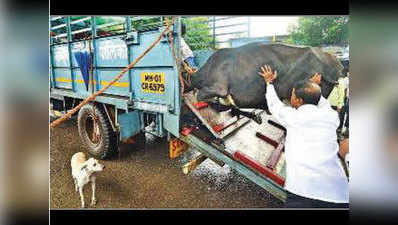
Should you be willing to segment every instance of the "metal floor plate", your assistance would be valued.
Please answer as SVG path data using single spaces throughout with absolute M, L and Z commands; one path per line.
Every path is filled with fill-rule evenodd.
M 271 125 L 267 121 L 270 119 L 275 121 L 271 115 L 267 115 L 264 111 L 261 115 L 263 123 L 260 125 L 253 121 L 251 121 L 243 127 L 243 128 L 224 139 L 225 143 L 226 150 L 232 154 L 236 151 L 239 151 L 244 154 L 263 165 L 266 165 L 267 162 L 272 153 L 275 149 L 275 147 L 261 139 L 256 136 L 256 132 L 258 132 L 276 141 L 277 141 L 284 135 L 283 131 Z M 281 156 L 276 166 L 275 170 L 278 175 L 285 177 L 284 170 L 285 162 L 284 153 L 282 152 Z
M 210 107 L 205 107 L 199 110 L 195 108 L 196 98 L 192 92 L 190 92 L 185 95 L 184 101 L 190 109 L 201 121 L 214 136 L 224 140 L 225 150 L 232 155 L 235 151 L 239 151 L 261 164 L 266 165 L 268 160 L 275 148 L 275 147 L 256 136 L 256 131 L 278 142 L 285 132 L 268 123 L 269 119 L 276 121 L 271 115 L 267 115 L 265 111 L 252 109 L 245 109 L 248 111 L 255 111 L 257 115 L 260 114 L 263 122 L 259 124 L 243 116 L 237 121 L 236 117 L 232 117 L 229 113 L 229 111 L 223 112 L 218 112 Z M 280 176 L 285 177 L 285 162 L 284 153 L 282 152 L 281 156 L 275 168 L 275 172 Z M 221 124 L 227 127 L 220 132 L 215 131 L 214 127 Z M 229 126 L 228 124 L 233 124 Z

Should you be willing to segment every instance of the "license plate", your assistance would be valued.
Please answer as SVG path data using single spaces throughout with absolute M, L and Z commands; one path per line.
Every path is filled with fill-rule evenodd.
M 165 91 L 165 77 L 164 72 L 144 72 L 142 73 L 141 74 L 141 87 L 143 92 L 152 93 L 163 94 Z

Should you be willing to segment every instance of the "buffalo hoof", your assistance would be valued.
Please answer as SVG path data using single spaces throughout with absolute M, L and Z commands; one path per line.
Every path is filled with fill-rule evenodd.
M 260 115 L 254 115 L 253 119 L 256 123 L 261 124 L 262 124 L 262 119 Z
M 230 113 L 232 117 L 239 116 L 239 114 L 235 108 L 231 108 L 231 109 Z

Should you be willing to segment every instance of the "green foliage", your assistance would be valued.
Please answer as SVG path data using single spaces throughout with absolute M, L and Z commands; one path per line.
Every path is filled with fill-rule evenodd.
M 318 46 L 325 45 L 339 45 L 348 44 L 348 20 L 349 22 L 348 16 L 311 16 L 309 17 L 300 17 L 298 21 L 298 25 L 291 27 L 290 33 L 291 31 L 290 37 L 285 41 L 288 43 L 300 45 Z
M 160 25 L 161 21 L 161 17 L 156 17 L 154 18 L 145 18 L 141 20 L 136 20 L 135 22 L 133 18 L 131 24 L 132 29 L 138 30 L 142 30 L 151 29 Z
M 112 17 L 96 16 L 95 19 L 95 24 L 98 26 L 105 24 L 112 23 L 119 23 L 114 25 L 102 28 L 101 30 L 108 31 L 114 31 L 123 30 L 125 21 L 126 20 L 122 17 Z M 80 29 L 82 28 L 89 27 L 91 22 L 91 20 L 87 20 L 81 23 L 72 25 L 72 30 Z M 71 19 L 71 21 L 73 21 L 81 19 L 87 17 L 85 16 L 72 16 Z M 81 24 L 83 23 L 84 25 Z
M 112 33 L 113 32 L 123 32 L 124 28 L 125 20 L 125 18 L 121 17 L 100 17 L 98 16 L 94 18 L 97 26 L 105 24 L 113 23 L 117 23 L 117 24 L 110 26 L 104 27 L 97 30 L 103 30 L 103 31 Z
M 107 32 L 116 31 L 122 31 L 127 28 L 125 28 L 125 17 L 116 17 L 100 16 L 96 16 L 95 19 L 95 24 L 98 26 L 105 24 L 114 23 L 116 25 L 108 26 L 100 29 Z M 144 18 L 136 17 L 132 17 L 131 20 L 131 28 L 134 30 L 142 30 L 151 29 L 155 27 L 160 25 L 161 20 L 160 17 L 147 18 L 143 17 Z M 79 17 L 72 17 L 72 20 L 77 20 L 83 18 L 82 16 L 77 16 Z M 86 22 L 86 26 L 89 26 L 89 22 L 87 20 Z
M 207 49 L 211 49 L 213 45 L 213 40 L 211 36 L 210 37 L 211 34 L 208 23 L 207 24 L 208 18 L 206 17 L 197 17 L 191 18 L 187 17 L 189 18 L 183 18 L 182 20 L 184 24 L 185 22 L 186 28 L 186 33 L 184 37 L 184 39 L 190 47 L 192 50 Z

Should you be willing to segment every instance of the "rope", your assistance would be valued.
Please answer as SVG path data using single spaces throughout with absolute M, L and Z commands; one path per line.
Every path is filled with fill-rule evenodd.
M 188 64 L 183 61 L 182 61 L 184 68 L 187 72 L 189 74 L 194 74 L 196 71 L 193 70 Z
M 171 29 L 169 32 L 168 36 L 170 44 L 171 50 L 174 60 L 175 63 L 177 68 L 178 68 L 178 75 L 181 85 L 181 95 L 185 94 L 184 93 L 185 87 L 184 80 L 182 76 L 181 72 L 179 68 L 180 68 L 178 64 L 178 60 L 175 51 L 174 44 L 174 40 Z M 169 19 L 166 17 L 165 19 L 166 23 L 169 23 Z
M 191 75 L 197 72 L 195 71 L 190 67 L 183 61 L 182 61 L 185 71 L 186 69 L 187 74 L 187 78 L 189 85 L 190 87 L 191 85 Z
M 178 69 L 178 74 L 182 89 L 181 88 L 181 93 L 182 97 L 184 95 L 185 85 L 186 84 L 190 86 L 191 86 L 191 75 L 195 73 L 197 71 L 192 70 L 192 68 L 187 65 L 183 60 L 182 63 L 188 75 L 188 82 L 183 78 L 182 73 L 180 70 L 181 69 Z M 178 60 L 175 52 L 174 43 L 174 38 L 172 34 L 172 32 L 170 29 L 169 34 L 169 40 L 172 53 L 177 68 L 179 68 L 178 63 Z M 166 16 L 165 20 L 167 24 L 169 20 L 169 19 Z
M 171 23 L 167 24 L 166 28 L 152 44 L 139 56 L 131 63 L 118 74 L 109 84 L 101 89 L 95 93 L 94 92 L 91 96 L 84 100 L 78 105 L 67 113 L 50 124 L 50 128 L 54 128 L 69 118 L 75 113 L 83 106 L 87 104 L 89 102 L 94 100 L 97 96 L 101 94 L 105 91 L 116 82 L 128 71 L 138 63 L 154 46 L 160 42 L 162 38 L 166 33 L 169 29 L 171 25 L 174 21 L 174 19 L 172 19 Z

